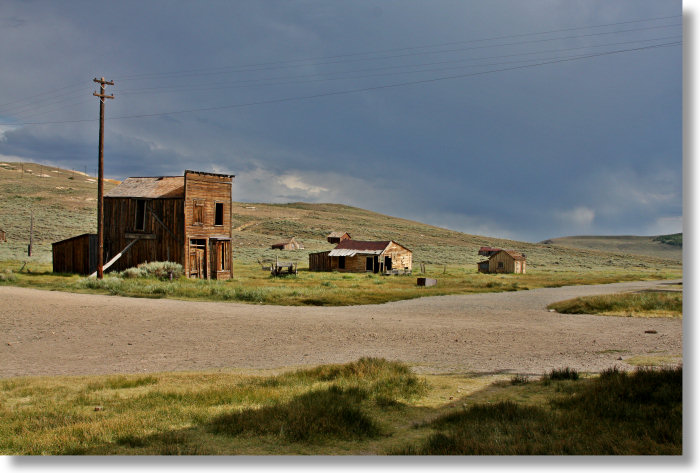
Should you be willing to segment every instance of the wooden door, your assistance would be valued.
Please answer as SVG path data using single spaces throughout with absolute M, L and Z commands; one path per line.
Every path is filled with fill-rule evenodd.
M 190 261 L 189 270 L 190 268 L 189 276 L 202 279 L 206 278 L 206 273 L 207 269 L 205 253 L 205 244 L 203 240 L 191 240 L 190 245 L 190 254 L 189 252 Z

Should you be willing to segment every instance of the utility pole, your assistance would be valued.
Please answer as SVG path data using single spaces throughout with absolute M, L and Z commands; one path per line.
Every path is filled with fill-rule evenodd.
M 103 170 L 104 132 L 104 115 L 105 99 L 113 99 L 114 95 L 105 95 L 105 86 L 108 85 L 114 86 L 114 82 L 105 80 L 103 76 L 101 79 L 94 78 L 93 81 L 100 84 L 100 93 L 95 92 L 92 94 L 100 99 L 100 115 L 99 138 L 98 178 L 98 207 L 97 211 L 98 227 L 98 243 L 97 266 L 97 279 L 103 279 L 103 243 L 104 239 L 103 230 Z
M 33 242 L 33 210 L 32 208 L 30 215 L 30 235 L 28 249 L 28 256 L 30 257 L 32 256 Z

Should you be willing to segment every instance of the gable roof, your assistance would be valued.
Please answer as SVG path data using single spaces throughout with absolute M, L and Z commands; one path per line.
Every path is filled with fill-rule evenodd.
M 184 198 L 184 176 L 162 176 L 160 177 L 130 177 L 128 178 L 105 194 L 105 197 L 124 197 L 147 198 Z
M 335 231 L 334 231 L 327 235 L 327 238 L 339 238 L 346 234 L 349 236 L 350 236 L 347 232 Z
M 500 250 L 497 254 L 503 252 L 507 254 L 517 261 L 526 261 L 526 260 L 525 256 L 520 253 L 513 250 Z M 492 257 L 495 256 L 494 254 Z

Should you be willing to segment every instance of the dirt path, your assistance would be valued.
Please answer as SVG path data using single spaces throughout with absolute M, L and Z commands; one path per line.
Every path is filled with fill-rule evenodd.
M 423 372 L 510 372 L 540 374 L 553 368 L 570 367 L 585 371 L 596 371 L 616 365 L 629 367 L 623 360 L 638 355 L 682 355 L 682 321 L 677 319 L 644 319 L 549 313 L 545 308 L 548 303 L 573 297 L 650 288 L 661 283 L 655 281 L 552 288 L 516 292 L 434 297 L 378 305 L 345 307 L 288 307 L 133 298 L 55 292 L 0 286 L 0 376 L 124 373 L 242 368 L 259 369 L 353 361 L 365 355 L 412 362 Z

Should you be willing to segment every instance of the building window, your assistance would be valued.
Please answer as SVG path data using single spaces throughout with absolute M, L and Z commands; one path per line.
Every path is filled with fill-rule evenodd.
M 346 257 L 344 256 L 339 256 L 338 259 L 338 268 L 341 269 L 345 269 Z
M 501 261 L 499 261 L 497 267 L 499 269 L 503 269 L 504 267 L 504 263 Z
M 366 271 L 373 271 L 374 268 L 373 263 L 374 258 L 372 257 L 367 257 L 366 260 Z
M 215 225 L 218 226 L 223 226 L 224 222 L 224 204 L 219 202 L 218 201 L 215 205 Z
M 195 200 L 193 203 L 193 225 L 203 225 L 204 221 L 204 202 Z
M 135 230 L 140 231 L 145 231 L 146 209 L 146 200 L 138 199 L 136 202 L 135 225 L 134 226 Z

